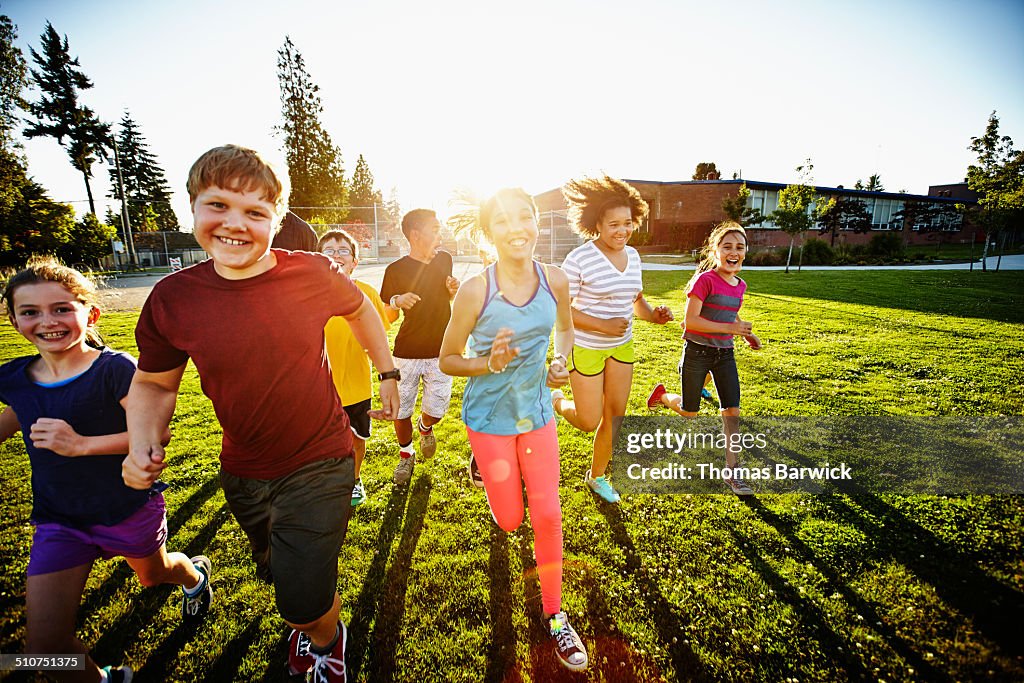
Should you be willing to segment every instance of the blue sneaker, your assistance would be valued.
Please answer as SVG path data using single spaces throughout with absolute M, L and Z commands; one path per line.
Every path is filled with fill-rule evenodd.
M 713 401 L 713 397 L 710 391 L 705 387 L 701 390 L 701 398 L 709 401 Z
M 363 484 L 361 478 L 356 480 L 352 490 L 351 503 L 351 507 L 355 507 L 361 505 L 366 499 L 366 492 Z
M 210 610 L 213 594 L 213 590 L 210 584 L 210 579 L 212 572 L 212 563 L 205 555 L 199 555 L 191 558 L 193 564 L 202 577 L 201 583 L 192 589 L 194 592 L 187 590 L 182 586 L 183 597 L 182 602 L 182 618 L 185 623 L 197 623 Z
M 131 683 L 133 676 L 133 670 L 127 666 L 120 666 L 116 667 L 110 666 L 106 666 L 101 669 L 106 674 L 108 683 Z
M 606 502 L 614 504 L 620 502 L 621 497 L 603 475 L 595 478 L 592 477 L 589 469 L 585 476 L 585 480 L 589 488 Z

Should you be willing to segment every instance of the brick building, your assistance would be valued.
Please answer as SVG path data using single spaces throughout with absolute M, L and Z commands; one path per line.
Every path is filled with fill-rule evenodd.
M 743 182 L 752 193 L 747 204 L 767 215 L 777 208 L 779 192 L 786 184 L 744 180 L 668 181 L 627 180 L 650 205 L 650 217 L 640 230 L 651 234 L 641 240 L 647 243 L 677 250 L 699 249 L 713 227 L 727 218 L 721 206 L 724 198 L 737 196 Z M 855 198 L 864 203 L 873 218 L 869 233 L 842 232 L 837 240 L 852 244 L 866 243 L 878 232 L 900 232 L 907 244 L 933 244 L 940 239 L 945 243 L 958 243 L 982 239 L 980 230 L 963 223 L 962 216 L 951 210 L 927 225 L 904 226 L 898 214 L 907 203 L 914 202 L 951 208 L 958 203 L 972 203 L 976 201 L 964 184 L 933 186 L 927 196 L 898 193 L 851 190 L 840 187 L 814 187 L 817 196 Z M 542 240 L 538 250 L 543 257 L 544 237 L 549 237 L 552 255 L 556 257 L 574 236 L 565 222 L 566 204 L 558 188 L 540 194 L 535 197 L 541 216 Z M 747 228 L 752 249 L 789 245 L 789 237 L 771 222 Z M 804 239 L 820 236 L 816 229 L 804 234 Z

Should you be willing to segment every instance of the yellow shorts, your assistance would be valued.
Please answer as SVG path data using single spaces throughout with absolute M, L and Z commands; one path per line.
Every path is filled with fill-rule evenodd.
M 595 376 L 604 372 L 606 361 L 610 358 L 621 363 L 634 364 L 635 356 L 633 340 L 631 339 L 625 343 L 615 347 L 604 349 L 592 349 L 575 346 L 570 354 L 568 361 L 568 370 L 577 372 L 585 376 Z

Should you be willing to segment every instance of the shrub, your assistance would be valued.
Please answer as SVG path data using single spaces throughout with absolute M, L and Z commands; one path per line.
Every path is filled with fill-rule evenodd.
M 905 246 L 901 235 L 893 232 L 886 232 L 873 235 L 869 243 L 867 251 L 869 255 L 888 259 L 901 258 L 904 256 Z
M 780 250 L 767 249 L 763 249 L 747 256 L 745 260 L 745 265 L 756 266 L 777 266 L 784 265 L 786 260 L 785 253 L 780 253 Z
M 832 249 L 827 242 L 816 238 L 812 238 L 803 245 L 802 263 L 806 265 L 829 265 L 833 263 L 834 258 L 834 254 Z

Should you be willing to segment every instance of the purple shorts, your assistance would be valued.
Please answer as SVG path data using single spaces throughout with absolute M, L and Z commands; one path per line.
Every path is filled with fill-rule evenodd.
M 164 545 L 167 535 L 167 526 L 163 494 L 156 494 L 151 497 L 145 505 L 128 518 L 113 526 L 95 525 L 80 530 L 57 523 L 42 523 L 35 526 L 27 574 L 31 576 L 56 572 L 87 564 L 99 558 L 108 559 L 119 556 L 131 558 L 143 558 L 153 554 Z

